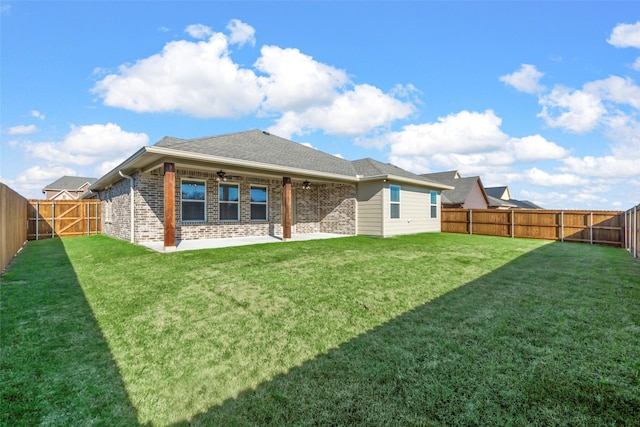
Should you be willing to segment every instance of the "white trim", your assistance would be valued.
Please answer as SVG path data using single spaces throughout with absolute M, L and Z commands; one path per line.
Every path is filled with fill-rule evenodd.
M 222 182 L 218 182 L 218 198 L 217 196 L 218 203 L 218 221 L 224 223 L 233 223 L 240 222 L 240 186 L 238 183 Z M 237 206 L 237 219 L 220 219 L 220 203 L 235 203 Z M 228 186 L 233 186 L 237 188 L 238 192 L 238 202 L 230 201 L 220 201 L 220 194 L 221 194 L 220 190 L 223 185 Z
M 264 222 L 269 220 L 269 211 L 268 207 L 269 199 L 269 187 L 266 185 L 250 184 L 249 193 L 249 215 L 250 221 L 255 222 Z M 254 219 L 250 217 L 252 212 L 251 208 L 253 204 L 260 205 L 265 205 L 265 219 Z M 264 189 L 266 198 L 264 203 L 260 202 L 255 202 L 255 203 L 251 201 L 251 189 L 256 188 Z
M 199 179 L 186 177 L 182 177 L 180 184 L 180 222 L 184 224 L 185 223 L 207 223 L 207 187 L 206 180 Z M 203 210 L 204 218 L 201 220 L 184 220 L 183 215 L 183 201 L 192 202 L 202 202 L 204 206 Z M 182 186 L 185 181 L 196 183 L 202 183 L 204 187 L 204 200 L 190 199 L 183 199 L 182 194 Z
M 397 220 L 401 219 L 402 215 L 401 214 L 401 186 L 396 184 L 390 184 L 389 187 L 389 219 L 392 220 Z M 398 202 L 392 201 L 392 188 L 397 186 L 398 190 Z M 395 218 L 392 216 L 392 211 L 391 207 L 395 204 L 399 205 L 398 206 L 398 216 L 399 217 Z

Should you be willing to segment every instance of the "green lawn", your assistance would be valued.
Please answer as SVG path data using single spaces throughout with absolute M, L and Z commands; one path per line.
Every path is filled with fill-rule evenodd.
M 425 234 L 385 239 L 360 237 L 160 254 L 103 236 L 95 236 L 30 242 L 1 279 L 0 425 L 223 425 L 637 425 L 640 415 L 640 263 L 621 249 L 576 244 L 449 234 Z

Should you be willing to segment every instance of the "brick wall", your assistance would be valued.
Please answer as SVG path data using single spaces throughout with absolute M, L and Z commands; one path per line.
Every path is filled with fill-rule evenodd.
M 176 172 L 176 240 L 184 240 L 274 235 L 282 235 L 282 180 L 245 176 L 228 182 L 239 185 L 240 199 L 240 222 L 218 222 L 218 181 L 215 172 L 196 171 L 178 168 Z M 300 234 L 323 232 L 352 235 L 356 233 L 356 186 L 351 184 L 324 184 L 314 185 L 309 189 L 302 189 L 302 182 L 293 181 L 294 223 L 292 232 Z M 164 234 L 163 224 L 164 216 L 164 180 L 161 167 L 147 174 L 134 174 L 135 184 L 135 241 L 162 241 Z M 107 190 L 100 193 L 100 198 L 103 202 L 103 213 L 111 205 L 111 216 L 103 215 L 109 222 L 104 222 L 103 227 L 104 233 L 120 239 L 129 240 L 130 234 L 129 197 L 129 181 L 125 179 L 120 181 Z M 206 181 L 206 222 L 181 222 L 181 179 L 193 179 Z M 250 191 L 251 185 L 266 186 L 268 196 L 267 221 L 250 221 Z

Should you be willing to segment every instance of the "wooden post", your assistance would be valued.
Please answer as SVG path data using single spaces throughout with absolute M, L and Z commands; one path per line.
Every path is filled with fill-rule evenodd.
M 283 216 L 282 220 L 283 232 L 283 240 L 287 240 L 291 238 L 292 218 L 292 199 L 291 190 L 292 192 L 291 177 L 283 177 Z
M 164 163 L 164 250 L 175 250 L 175 163 L 168 163 Z
M 564 210 L 562 210 L 561 213 L 561 241 L 564 242 Z
M 593 212 L 590 212 L 590 244 L 593 244 Z
M 469 233 L 470 235 L 473 234 L 472 228 L 473 226 L 472 213 L 472 209 L 469 209 L 468 213 L 469 215 Z
M 36 230 L 35 232 L 36 240 L 39 240 L 39 203 L 40 202 L 36 201 L 36 206 L 35 208 L 36 212 L 35 216 Z
M 515 212 L 512 208 L 511 210 L 511 237 L 514 238 L 515 236 Z
M 52 224 L 51 229 L 52 227 L 51 233 L 51 237 L 54 238 L 55 236 L 55 202 L 52 202 L 51 208 L 52 210 Z

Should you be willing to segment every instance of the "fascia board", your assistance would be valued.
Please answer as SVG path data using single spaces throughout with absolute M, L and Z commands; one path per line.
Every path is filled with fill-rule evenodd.
M 385 180 L 416 185 L 422 187 L 424 187 L 441 190 L 451 190 L 455 188 L 455 187 L 430 181 L 421 180 L 398 176 L 397 175 L 387 174 L 388 175 L 383 175 L 364 177 L 360 177 L 359 179 L 361 182 Z

